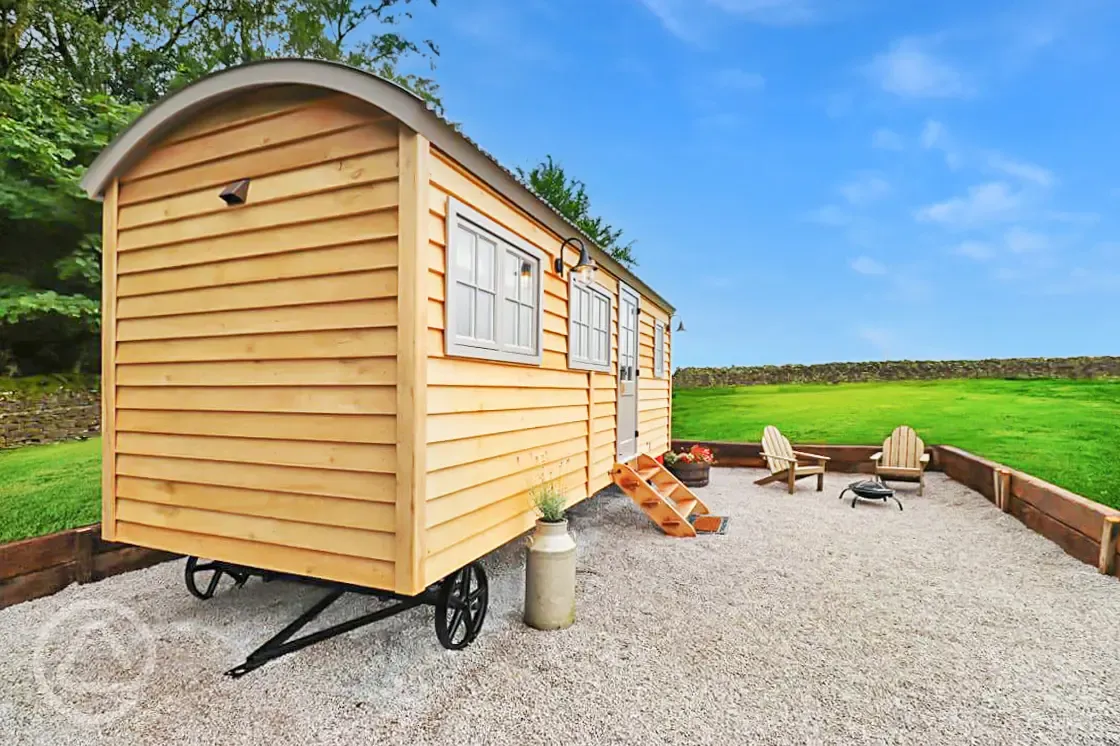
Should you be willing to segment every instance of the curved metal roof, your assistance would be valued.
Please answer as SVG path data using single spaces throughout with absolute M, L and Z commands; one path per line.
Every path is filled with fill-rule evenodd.
M 137 162 L 152 146 L 193 115 L 222 101 L 261 87 L 283 84 L 307 85 L 343 93 L 365 101 L 385 111 L 445 152 L 527 214 L 560 236 L 578 235 L 589 245 L 597 262 L 617 277 L 630 284 L 671 313 L 675 310 L 672 305 L 599 247 L 574 224 L 537 196 L 492 156 L 430 109 L 424 101 L 400 86 L 371 73 L 341 64 L 314 60 L 278 59 L 252 63 L 211 74 L 155 103 L 100 153 L 81 180 L 81 186 L 92 199 L 101 199 L 110 181 Z

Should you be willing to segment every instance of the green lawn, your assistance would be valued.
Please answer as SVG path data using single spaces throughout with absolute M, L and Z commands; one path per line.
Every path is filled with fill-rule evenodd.
M 898 423 L 914 426 L 928 444 L 952 444 L 1043 478 L 1103 503 L 1120 507 L 1120 381 L 1028 381 L 972 380 L 830 385 L 798 385 L 679 390 L 674 392 L 674 437 L 714 440 L 758 441 L 765 424 L 775 424 L 795 442 L 879 444 Z M 96 522 L 100 511 L 100 440 L 27 447 L 0 453 L 0 543 Z
M 93 523 L 100 519 L 100 439 L 28 447 L 0 452 L 0 543 Z
M 1120 380 L 1075 381 L 1065 380 L 952 380 L 830 385 L 788 385 L 679 390 L 674 392 L 673 436 L 677 438 L 759 442 L 764 425 L 775 424 L 795 443 L 878 444 L 900 423 L 914 427 L 927 444 L 953 445 L 1029 473 L 1106 504 L 1120 508 Z

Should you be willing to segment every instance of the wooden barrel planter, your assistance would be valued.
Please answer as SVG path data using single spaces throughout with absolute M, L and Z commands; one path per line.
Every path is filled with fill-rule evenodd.
M 711 464 L 700 462 L 696 463 L 679 463 L 671 465 L 665 467 L 687 487 L 703 487 L 709 485 L 710 469 Z

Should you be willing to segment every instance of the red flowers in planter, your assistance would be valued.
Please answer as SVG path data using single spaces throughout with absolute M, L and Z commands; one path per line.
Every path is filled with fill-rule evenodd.
M 689 450 L 678 453 L 672 451 L 668 451 L 658 458 L 658 461 L 666 465 L 703 463 L 710 464 L 714 463 L 714 456 L 711 450 L 697 444 L 692 446 Z

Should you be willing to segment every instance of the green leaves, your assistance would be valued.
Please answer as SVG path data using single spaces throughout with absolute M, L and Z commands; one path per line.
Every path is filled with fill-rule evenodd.
M 79 322 L 91 332 L 98 332 L 100 325 L 99 302 L 80 294 L 70 295 L 61 295 L 55 291 L 22 289 L 14 286 L 0 286 L 0 324 L 15 324 L 26 321 L 37 320 L 49 315 L 56 314 Z
M 616 229 L 599 216 L 591 215 L 590 199 L 584 182 L 567 176 L 563 168 L 550 156 L 527 172 L 520 168 L 516 169 L 518 176 L 530 189 L 576 225 L 601 248 L 625 266 L 633 269 L 638 263 L 633 253 L 633 242 L 621 243 L 623 229 Z
M 398 68 L 408 58 L 418 58 L 432 65 L 439 49 L 429 40 L 417 42 L 401 33 L 402 24 L 411 17 L 412 0 L 380 0 L 368 3 L 337 0 L 0 0 L 0 80 L 53 80 L 64 90 L 107 93 L 122 101 L 148 103 L 214 70 L 271 57 L 299 57 L 338 61 L 376 72 L 384 71 L 438 107 L 437 88 L 432 80 L 416 75 L 399 75 Z
M 375 72 L 413 91 L 439 110 L 438 85 L 431 79 L 399 67 L 419 60 L 432 69 L 439 49 L 430 40 L 414 41 L 404 31 L 414 0 L 162 0 L 0 0 L 0 370 L 30 372 L 96 364 L 101 272 L 100 205 L 86 198 L 79 185 L 81 175 L 111 138 L 158 98 L 214 70 L 271 57 L 303 57 L 342 62 Z
M 78 184 L 83 171 L 114 134 L 137 114 L 139 106 L 120 104 L 102 93 L 84 94 L 61 88 L 52 80 L 44 78 L 21 82 L 0 81 L 0 339 L 0 360 L 6 367 L 28 370 L 74 365 L 76 360 L 88 357 L 89 341 L 98 330 L 101 269 L 100 206 L 86 197 Z

